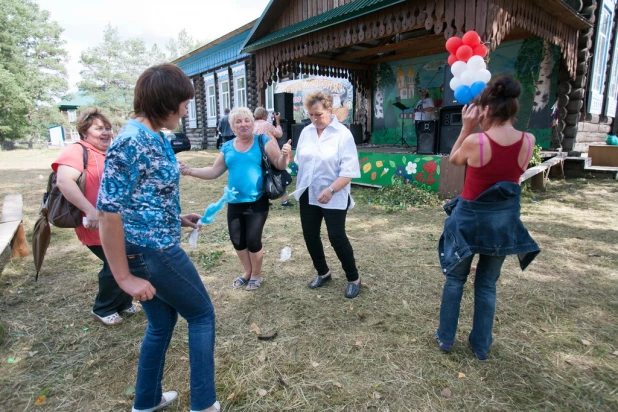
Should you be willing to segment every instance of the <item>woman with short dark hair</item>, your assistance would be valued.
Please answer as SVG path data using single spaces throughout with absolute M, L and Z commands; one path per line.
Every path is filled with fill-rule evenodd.
M 213 412 L 221 409 L 216 399 L 214 372 L 215 314 L 208 294 L 195 267 L 180 245 L 181 225 L 197 228 L 198 214 L 180 215 L 179 188 L 180 170 L 172 147 L 161 131 L 162 128 L 174 129 L 187 112 L 187 106 L 194 95 L 193 84 L 180 68 L 169 63 L 148 68 L 139 78 L 135 88 L 134 109 L 135 115 L 119 133 L 117 139 L 109 149 L 97 205 L 99 211 L 102 244 L 114 277 L 123 290 L 141 302 L 148 319 L 148 324 L 140 350 L 133 412 L 159 410 L 173 401 L 179 394 L 174 391 L 162 392 L 161 384 L 164 370 L 165 356 L 179 314 L 187 320 L 189 333 L 191 410 Z
M 103 172 L 106 153 L 112 141 L 113 134 L 111 122 L 96 106 L 82 110 L 76 123 L 76 128 L 80 136 L 80 143 L 67 146 L 52 165 L 52 169 L 57 172 L 57 185 L 64 197 L 81 210 L 84 216 L 82 222 L 75 230 L 78 239 L 96 256 L 103 262 L 103 266 L 98 275 L 98 292 L 91 313 L 92 317 L 106 326 L 114 326 L 120 324 L 123 320 L 121 315 L 131 315 L 140 311 L 141 307 L 133 303 L 133 298 L 119 287 L 113 276 L 102 248 L 99 233 L 98 216 L 95 206 Z M 85 191 L 83 194 L 77 182 L 83 172 L 85 181 Z M 87 167 L 84 171 L 84 149 L 87 153 Z
M 464 106 L 462 111 L 463 127 L 450 155 L 450 162 L 456 165 L 467 166 L 463 193 L 444 207 L 449 217 L 445 220 L 444 231 L 439 243 L 439 257 L 443 273 L 446 277 L 440 311 L 440 322 L 435 338 L 442 351 L 449 352 L 455 340 L 463 288 L 469 274 L 474 255 L 479 254 L 474 283 L 474 313 L 472 330 L 468 338 L 474 353 L 479 360 L 485 360 L 492 341 L 493 324 L 496 304 L 496 283 L 500 275 L 502 265 L 507 255 L 517 254 L 523 271 L 541 250 L 520 221 L 520 192 L 519 178 L 527 168 L 535 142 L 533 135 L 515 129 L 513 123 L 519 108 L 518 99 L 522 87 L 510 76 L 502 76 L 489 83 L 484 91 L 472 104 Z M 482 129 L 482 133 L 471 133 L 478 126 Z

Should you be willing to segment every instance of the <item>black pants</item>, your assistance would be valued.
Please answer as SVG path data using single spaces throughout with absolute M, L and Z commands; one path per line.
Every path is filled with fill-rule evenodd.
M 349 282 L 357 281 L 359 277 L 355 262 L 353 250 L 345 231 L 345 226 L 347 210 L 327 209 L 318 206 L 310 205 L 308 201 L 308 188 L 302 195 L 300 199 L 300 215 L 303 234 L 308 251 L 312 259 L 313 263 L 318 275 L 324 275 L 329 272 L 320 235 L 322 220 L 325 219 L 329 239 L 332 247 L 335 251 Z
M 129 308 L 132 306 L 132 296 L 124 292 L 118 285 L 114 278 L 105 256 L 102 246 L 87 246 L 93 254 L 103 261 L 103 269 L 98 273 L 99 281 L 99 290 L 92 309 L 94 313 L 101 317 L 105 317 Z
M 263 230 L 269 211 L 269 204 L 267 196 L 263 195 L 262 197 L 254 202 L 238 203 L 228 203 L 227 216 L 230 239 L 235 249 L 239 251 L 248 249 L 250 253 L 258 253 L 262 248 L 262 236 Z

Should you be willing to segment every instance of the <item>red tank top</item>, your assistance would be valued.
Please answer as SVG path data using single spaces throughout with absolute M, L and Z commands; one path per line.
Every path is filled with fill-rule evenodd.
M 495 142 L 489 135 L 485 134 L 490 144 L 491 150 L 491 159 L 485 164 L 483 164 L 483 132 L 479 136 L 481 156 L 481 167 L 476 167 L 467 165 L 464 187 L 461 197 L 466 200 L 474 200 L 482 193 L 498 182 L 505 181 L 519 183 L 519 178 L 525 171 L 519 166 L 518 159 L 523 143 L 525 133 L 522 132 L 522 137 L 519 141 L 507 146 L 503 146 Z M 531 148 L 529 144 L 527 159 L 530 157 Z

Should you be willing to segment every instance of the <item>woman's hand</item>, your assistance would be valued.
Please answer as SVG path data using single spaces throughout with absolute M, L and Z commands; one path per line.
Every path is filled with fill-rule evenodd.
M 98 212 L 96 209 L 92 208 L 90 210 L 86 212 L 86 216 L 85 216 L 87 220 L 86 224 L 83 226 L 87 229 L 96 230 L 98 230 L 99 226 L 99 223 Z
M 178 162 L 179 164 L 180 171 L 182 175 L 190 176 L 192 168 L 181 162 Z
M 462 119 L 463 125 L 461 129 L 467 131 L 466 136 L 471 133 L 478 126 L 480 122 L 480 114 L 478 106 L 474 104 L 464 105 L 462 109 Z
M 326 188 L 318 194 L 317 199 L 318 203 L 325 204 L 329 203 L 333 196 L 333 194 L 330 189 L 331 188 Z
M 284 144 L 281 150 L 281 154 L 288 160 L 288 164 L 289 162 L 290 156 L 292 152 L 292 149 L 291 144 L 292 140 L 291 139 L 286 143 Z
M 201 218 L 201 216 L 197 214 L 193 213 L 189 214 L 180 215 L 181 225 L 181 226 L 186 227 L 191 227 L 195 229 L 201 228 L 200 227 L 197 223 Z
M 156 295 L 156 290 L 149 281 L 140 278 L 133 275 L 130 275 L 121 280 L 116 279 L 119 286 L 123 291 L 130 295 L 137 300 L 144 301 L 152 299 Z

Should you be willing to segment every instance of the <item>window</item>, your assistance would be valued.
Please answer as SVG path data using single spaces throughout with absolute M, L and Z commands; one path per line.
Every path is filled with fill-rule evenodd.
M 592 114 L 601 114 L 604 98 L 607 61 L 609 54 L 609 39 L 613 18 L 613 12 L 616 0 L 603 0 L 601 8 L 599 12 L 599 23 L 596 32 L 596 38 L 594 50 L 594 56 L 592 64 L 591 77 L 589 91 L 590 89 L 588 112 Z
M 208 110 L 208 117 L 216 117 L 217 115 L 216 104 L 216 99 L 215 88 L 214 84 L 208 86 L 207 90 Z
M 610 77 L 608 81 L 608 86 L 605 109 L 605 115 L 611 117 L 615 117 L 618 100 L 618 24 L 614 33 L 613 47 L 614 47 L 612 60 L 611 65 L 610 73 Z
M 188 127 L 191 128 L 197 128 L 197 114 L 195 98 L 194 98 L 192 99 L 191 99 L 188 105 L 188 115 L 187 113 L 188 121 Z M 193 80 L 191 80 L 192 86 L 193 84 Z
M 271 85 L 267 86 L 266 90 L 265 91 L 265 109 L 269 111 L 270 112 L 274 111 L 274 92 L 276 87 L 276 83 L 273 82 Z
M 69 110 L 67 111 L 68 121 L 71 122 L 71 123 L 76 121 L 77 119 L 76 110 Z
M 223 109 L 228 108 L 230 108 L 230 97 L 229 82 L 230 81 L 226 80 L 221 82 L 221 87 L 220 85 L 221 93 L 221 101 L 223 108 Z
M 235 78 L 235 107 L 246 107 L 246 93 L 245 76 Z

